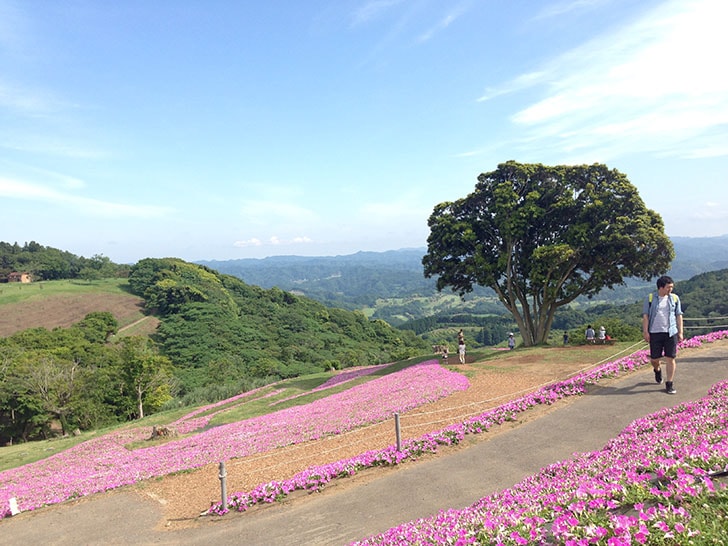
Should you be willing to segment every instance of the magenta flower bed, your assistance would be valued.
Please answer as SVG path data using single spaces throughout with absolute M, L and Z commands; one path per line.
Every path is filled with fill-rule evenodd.
M 38 507 L 138 482 L 142 480 L 225 460 L 348 431 L 354 428 L 392 418 L 394 413 L 407 411 L 468 387 L 468 380 L 462 375 L 446 370 L 435 360 L 430 360 L 305 405 L 289 408 L 263 416 L 213 428 L 204 432 L 161 445 L 129 451 L 123 445 L 150 437 L 151 427 L 142 427 L 123 432 L 112 433 L 86 442 L 44 460 L 0 473 L 0 518 L 9 515 L 9 499 L 15 496 L 21 510 L 31 510 Z M 188 415 L 195 422 L 196 411 Z
M 468 434 L 480 433 L 488 430 L 493 426 L 514 419 L 517 414 L 539 404 L 550 404 L 562 398 L 584 393 L 589 384 L 593 384 L 605 377 L 613 377 L 622 372 L 629 372 L 649 363 L 649 351 L 639 351 L 627 357 L 601 365 L 564 381 L 547 386 L 525 396 L 471 418 L 461 423 L 451 425 L 438 432 L 427 434 L 415 440 L 406 440 L 399 451 L 393 446 L 380 450 L 367 452 L 352 458 L 321 466 L 311 467 L 288 480 L 272 482 L 260 485 L 252 491 L 236 493 L 230 497 L 227 509 L 218 504 L 210 508 L 209 513 L 222 515 L 230 510 L 244 511 L 257 504 L 273 502 L 297 490 L 315 491 L 322 489 L 330 480 L 353 475 L 363 469 L 378 466 L 399 464 L 427 453 L 435 453 L 439 446 L 458 444 Z M 694 347 L 728 337 L 728 330 L 688 339 L 681 344 L 681 348 Z M 456 536 L 449 536 L 448 540 L 443 542 L 422 540 L 421 544 L 470 544 L 474 542 L 459 542 Z M 528 542 L 514 541 L 501 544 L 527 544 Z M 391 544 L 410 544 L 405 541 Z
M 482 499 L 467 509 L 443 511 L 432 517 L 403 524 L 379 535 L 354 543 L 358 546 L 444 544 L 550 545 L 555 544 L 625 546 L 635 544 L 687 544 L 701 532 L 692 526 L 690 512 L 683 506 L 701 502 L 727 484 L 715 481 L 714 476 L 728 471 L 728 380 L 714 386 L 706 397 L 696 402 L 666 409 L 634 422 L 600 451 L 581 454 L 572 459 L 551 465 L 509 489 Z

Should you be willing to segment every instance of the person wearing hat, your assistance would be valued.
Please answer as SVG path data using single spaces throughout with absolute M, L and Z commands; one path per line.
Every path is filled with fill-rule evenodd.
M 509 334 L 508 341 L 508 346 L 510 350 L 513 350 L 515 347 L 516 343 L 515 342 L 514 335 L 511 331 Z

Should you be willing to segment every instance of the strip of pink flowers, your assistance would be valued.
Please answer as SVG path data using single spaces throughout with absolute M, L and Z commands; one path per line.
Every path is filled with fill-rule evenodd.
M 488 431 L 493 426 L 514 420 L 518 414 L 540 404 L 551 404 L 564 397 L 583 394 L 588 386 L 604 378 L 616 376 L 620 373 L 632 371 L 649 364 L 649 351 L 639 351 L 629 356 L 598 366 L 567 380 L 549 385 L 534 392 L 460 423 L 451 425 L 441 430 L 404 443 L 399 451 L 393 446 L 381 450 L 369 451 L 355 457 L 325 465 L 312 467 L 287 480 L 265 483 L 250 491 L 233 494 L 229 500 L 227 510 L 218 504 L 212 506 L 208 513 L 221 515 L 231 510 L 244 511 L 257 504 L 275 502 L 298 490 L 318 491 L 332 480 L 353 475 L 366 468 L 399 464 L 408 460 L 413 460 L 426 453 L 435 453 L 440 446 L 455 445 L 462 441 L 466 434 L 475 434 Z M 378 544 L 410 545 L 415 544 L 491 544 L 490 539 L 481 543 L 477 537 L 481 531 L 469 528 L 464 532 L 461 525 L 455 525 L 451 533 L 437 518 L 421 525 L 428 530 L 418 539 L 408 526 L 393 529 L 390 533 L 364 541 L 361 545 Z M 540 544 L 530 541 L 531 526 L 528 532 L 518 530 L 519 520 L 514 519 L 506 528 L 501 520 L 495 527 L 499 529 L 507 529 L 506 536 L 512 533 L 512 539 L 502 540 L 501 534 L 492 544 Z M 720 339 L 728 338 L 728 331 L 722 331 L 692 338 L 681 343 L 680 348 L 696 348 Z M 724 392 L 725 388 L 716 387 L 709 398 Z M 630 543 L 617 541 L 608 543 L 612 546 Z M 534 526 L 545 525 L 545 517 L 543 522 L 533 521 Z M 721 459 L 724 470 L 728 462 L 728 458 Z M 559 540 L 542 544 L 562 544 Z M 447 536 L 441 540 L 434 538 L 443 534 Z M 612 462 L 619 466 L 619 456 Z M 549 485 L 545 484 L 542 491 L 548 490 Z M 417 527 L 419 522 L 410 525 Z M 578 529 L 580 523 L 574 523 Z
M 467 390 L 469 383 L 465 377 L 444 368 L 434 359 L 370 381 L 311 403 L 285 409 L 266 415 L 212 428 L 208 430 L 159 445 L 129 451 L 124 445 L 151 437 L 151 427 L 142 427 L 111 433 L 79 444 L 70 449 L 39 461 L 0 473 L 0 518 L 9 515 L 9 499 L 15 497 L 20 509 L 24 511 L 115 488 L 175 472 L 197 468 L 208 464 L 267 451 L 280 447 L 342 433 L 355 428 L 389 419 L 397 412 L 405 412 L 460 390 Z M 184 421 L 198 425 L 192 411 Z
M 352 543 L 356 546 L 397 546 L 453 544 L 462 545 L 604 545 L 608 546 L 653 545 L 722 544 L 725 537 L 725 507 L 728 495 L 728 381 L 722 381 L 711 388 L 707 396 L 697 401 L 665 409 L 635 421 L 599 451 L 580 454 L 571 459 L 552 464 L 512 487 L 482 499 L 466 509 L 442 511 L 435 516 L 403 524 L 378 535 Z M 690 507 L 705 507 L 713 505 L 719 521 L 694 521 Z M 705 336 L 703 342 L 726 337 L 726 332 Z M 701 529 L 707 529 L 711 536 L 701 536 Z M 696 340 L 689 340 L 690 346 L 696 346 Z

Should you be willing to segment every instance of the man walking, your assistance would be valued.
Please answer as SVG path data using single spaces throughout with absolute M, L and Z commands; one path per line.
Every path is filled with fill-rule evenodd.
M 659 385 L 663 380 L 660 360 L 664 357 L 666 364 L 665 390 L 669 394 L 676 394 L 673 382 L 676 368 L 677 345 L 683 338 L 683 314 L 679 297 L 672 293 L 675 284 L 670 276 L 662 276 L 656 280 L 657 293 L 650 293 L 644 302 L 643 307 L 642 321 L 643 337 L 650 347 L 650 357 L 656 381 Z

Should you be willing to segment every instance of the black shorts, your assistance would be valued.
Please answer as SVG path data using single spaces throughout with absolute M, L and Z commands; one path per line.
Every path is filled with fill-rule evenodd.
M 675 358 L 677 355 L 678 335 L 670 336 L 667 332 L 661 333 L 650 333 L 650 358 L 656 360 L 664 356 L 670 358 Z

